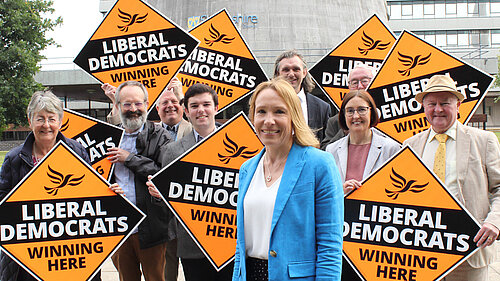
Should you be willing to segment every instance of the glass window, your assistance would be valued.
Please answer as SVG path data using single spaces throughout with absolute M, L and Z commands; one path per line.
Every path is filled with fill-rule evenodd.
M 456 31 L 447 31 L 447 46 L 458 46 L 458 36 Z
M 391 19 L 401 19 L 401 4 L 398 2 L 394 2 L 396 3 L 392 4 L 390 10 L 391 10 L 391 14 L 390 12 Z
M 446 15 L 445 10 L 445 5 L 444 1 L 436 1 L 435 6 L 435 18 L 445 18 Z
M 426 3 L 424 3 L 424 15 L 426 18 L 430 17 L 434 17 L 435 12 L 435 8 L 434 3 L 430 4 Z
M 433 45 L 436 45 L 436 36 L 434 32 L 425 32 L 424 35 L 424 40 L 429 43 Z
M 453 16 L 457 14 L 457 6 L 456 2 L 446 1 L 445 10 L 447 15 L 453 15 Z
M 457 3 L 457 17 L 466 17 L 468 16 L 467 9 L 467 4 L 464 0 L 464 2 L 461 2 Z
M 444 32 L 436 32 L 436 45 L 440 47 L 446 46 L 447 42 L 446 33 Z
M 469 46 L 469 35 L 468 31 L 459 31 L 458 34 L 458 45 L 461 46 Z
M 489 46 L 491 45 L 490 40 L 490 31 L 488 30 L 481 30 L 480 33 L 480 45 L 483 46 Z
M 500 30 L 491 30 L 491 44 L 494 45 L 500 45 Z
M 490 4 L 490 9 L 491 15 L 499 15 L 500 13 L 500 1 L 494 1 L 492 0 Z
M 402 18 L 411 18 L 413 14 L 413 6 L 410 4 L 403 4 L 402 7 Z
M 479 14 L 479 3 L 476 1 L 469 1 L 468 6 L 468 12 L 469 16 L 478 16 Z
M 470 33 L 470 38 L 469 36 L 470 41 L 470 45 L 473 46 L 479 46 L 479 31 L 477 30 L 471 30 Z
M 414 2 L 413 7 L 413 18 L 416 19 L 420 19 L 424 17 L 423 12 L 423 4 L 424 3 L 416 1 L 418 2 Z

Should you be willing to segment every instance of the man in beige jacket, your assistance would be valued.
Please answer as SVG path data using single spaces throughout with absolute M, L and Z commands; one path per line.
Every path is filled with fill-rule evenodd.
M 457 91 L 454 81 L 448 76 L 442 75 L 435 75 L 430 79 L 424 92 L 417 94 L 415 99 L 423 105 L 425 114 L 431 128 L 412 137 L 404 142 L 413 148 L 429 169 L 433 169 L 445 184 L 447 188 L 468 210 L 480 223 L 481 227 L 474 239 L 480 250 L 448 275 L 444 280 L 475 280 L 479 281 L 488 279 L 488 265 L 494 261 L 495 257 L 494 241 L 499 238 L 500 216 L 500 146 L 497 138 L 493 133 L 466 126 L 457 121 L 459 106 L 465 97 L 462 93 Z M 441 145 L 439 139 L 443 139 Z

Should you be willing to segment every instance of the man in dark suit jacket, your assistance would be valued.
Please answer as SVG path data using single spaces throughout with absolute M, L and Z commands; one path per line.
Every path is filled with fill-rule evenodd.
M 192 131 L 185 134 L 183 138 L 166 146 L 162 153 L 162 165 L 166 166 L 192 147 L 198 142 L 216 130 L 215 114 L 218 108 L 218 97 L 214 90 L 208 86 L 203 84 L 194 84 L 185 92 L 184 102 L 185 112 L 192 125 Z M 186 281 L 229 281 L 232 277 L 232 265 L 228 265 L 218 272 L 214 268 L 183 227 L 179 222 L 175 222 L 176 235 L 177 241 L 177 256 L 180 257 Z M 151 195 L 158 198 L 161 196 L 155 188 L 149 188 Z
M 303 56 L 294 50 L 292 50 L 283 52 L 276 60 L 275 65 L 274 77 L 282 77 L 290 83 L 299 97 L 304 115 L 305 118 L 309 126 L 315 133 L 317 138 L 321 142 L 325 135 L 325 131 L 328 119 L 331 115 L 331 109 L 329 104 L 310 93 L 314 88 L 315 85 L 310 75 L 307 70 L 307 66 L 303 57 Z

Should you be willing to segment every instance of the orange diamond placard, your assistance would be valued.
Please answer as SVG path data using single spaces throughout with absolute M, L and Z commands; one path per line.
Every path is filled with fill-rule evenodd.
M 244 114 L 240 112 L 216 131 L 164 168 L 153 177 L 152 181 L 162 194 L 163 199 L 202 251 L 218 271 L 233 260 L 236 248 L 236 207 L 238 191 L 238 174 L 240 166 L 247 160 L 257 154 L 263 147 L 250 123 Z
M 465 99 L 459 107 L 460 116 L 459 121 L 466 124 L 485 97 L 487 91 L 493 82 L 494 77 L 456 58 L 434 46 L 424 41 L 408 31 L 403 31 L 384 62 L 381 68 L 367 89 L 375 101 L 379 112 L 380 122 L 376 127 L 395 140 L 401 143 L 408 138 L 429 128 L 422 106 L 413 97 L 425 89 L 429 78 L 436 74 L 448 75 L 456 82 L 457 90 L 464 94 Z
M 2 251 L 17 262 L 38 280 L 90 280 L 108 257 L 114 253 L 130 234 L 133 229 L 145 218 L 144 214 L 124 197 L 116 194 L 109 189 L 109 183 L 89 165 L 79 157 L 61 140 L 45 157 L 4 199 L 0 204 L 0 244 Z
M 362 183 L 363 187 L 345 196 L 344 242 L 343 246 L 344 256 L 363 280 L 440 280 L 479 249 L 472 240 L 480 228 L 478 223 L 470 214 L 447 190 L 438 179 L 423 163 L 409 147 L 405 147 Z
M 377 15 L 373 15 L 352 33 L 341 43 L 315 64 L 309 71 L 316 82 L 328 96 L 339 110 L 344 96 L 348 91 L 348 74 L 357 65 L 364 64 L 372 66 L 378 70 L 389 51 L 396 40 L 395 36 L 392 33 L 384 24 Z
M 96 31 L 75 59 L 74 63 L 103 83 L 107 83 L 116 86 L 126 81 L 133 80 L 141 82 L 147 88 L 149 105 L 147 110 L 150 110 L 158 97 L 181 66 L 198 44 L 198 40 L 186 32 L 172 21 L 150 6 L 142 0 L 118 0 L 110 10 Z
M 124 133 L 124 129 L 68 109 L 64 109 L 64 115 L 61 129 L 59 130 L 67 137 L 73 139 L 81 143 L 84 147 L 89 155 L 92 167 L 102 176 L 108 180 L 111 178 L 112 173 L 114 166 L 107 158 L 106 155 L 107 149 L 114 147 L 119 147 Z
M 219 105 L 219 113 L 246 96 L 260 83 L 268 80 L 267 76 L 233 22 L 225 9 L 223 9 L 189 32 L 200 41 L 200 45 L 191 54 L 189 58 L 180 69 L 178 76 L 182 83 L 184 92 L 192 85 L 196 83 L 201 83 L 209 85 L 215 90 L 218 95 Z

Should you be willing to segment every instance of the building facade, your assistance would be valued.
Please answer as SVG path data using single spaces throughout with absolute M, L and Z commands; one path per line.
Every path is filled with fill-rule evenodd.
M 145 1 L 188 31 L 225 7 L 269 77 L 272 77 L 274 60 L 283 50 L 296 49 L 304 55 L 309 66 L 313 65 L 375 12 L 397 35 L 403 30 L 411 31 L 430 43 L 442 48 L 453 55 L 491 74 L 498 73 L 498 50 L 500 46 L 500 0 L 487 0 L 393 1 L 374 0 L 338 1 L 304 0 L 291 2 L 281 0 L 271 1 L 235 1 L 223 0 L 201 1 L 167 0 L 147 0 Z M 56 94 L 65 100 L 68 107 L 101 119 L 110 109 L 105 96 L 100 91 L 100 85 L 81 70 L 74 67 L 68 70 L 59 70 L 43 71 L 37 75 L 37 80 L 53 89 Z M 493 102 L 500 94 L 499 88 L 493 88 L 477 112 L 488 116 L 487 128 L 500 127 L 500 104 Z M 244 99 L 217 118 L 225 119 L 245 108 L 248 100 Z M 104 15 L 114 4 L 116 0 L 100 0 L 100 10 Z M 314 93 L 322 97 L 320 90 Z
M 397 35 L 403 30 L 411 31 L 421 38 L 430 43 L 490 74 L 494 75 L 498 74 L 498 58 L 500 46 L 500 0 L 455 0 L 397 1 L 387 0 L 388 25 Z M 495 102 L 500 95 L 500 89 L 496 86 L 492 86 L 482 104 L 476 112 L 478 116 L 485 114 L 487 118 L 486 128 L 493 129 L 500 128 L 500 103 Z

